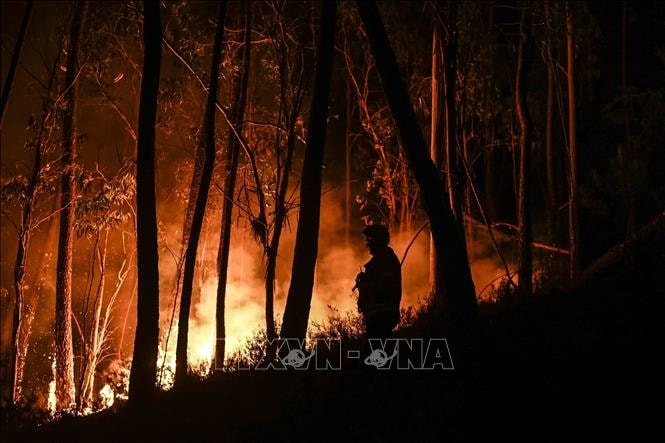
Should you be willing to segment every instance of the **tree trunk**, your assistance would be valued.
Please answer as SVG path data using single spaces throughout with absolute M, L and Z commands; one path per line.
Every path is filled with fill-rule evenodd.
M 266 337 L 268 341 L 268 346 L 266 350 L 266 359 L 269 361 L 273 359 L 276 353 L 276 326 L 274 320 L 274 302 L 276 271 L 278 252 L 282 231 L 287 218 L 286 201 L 295 150 L 296 134 L 296 124 L 304 93 L 304 88 L 301 73 L 297 75 L 289 63 L 289 53 L 286 42 L 286 36 L 282 33 L 282 40 L 277 43 L 276 51 L 281 52 L 279 59 L 280 85 L 280 119 L 283 116 L 287 130 L 286 149 L 286 156 L 280 172 L 279 157 L 277 161 L 278 166 L 277 189 L 274 205 L 273 231 L 266 249 L 267 264 L 265 281 L 266 297 L 265 309 L 266 323 Z M 290 92 L 287 87 L 290 81 L 296 85 Z M 279 154 L 280 142 L 277 138 L 275 146 Z M 288 106 L 287 99 L 290 95 L 291 99 L 290 107 Z
M 351 226 L 351 209 L 352 205 L 351 178 L 352 158 L 351 154 L 352 148 L 352 139 L 351 135 L 353 118 L 353 98 L 352 87 L 347 76 L 345 83 L 346 87 L 346 96 L 345 135 L 345 221 L 345 225 L 344 229 L 345 237 L 345 246 L 349 246 L 351 238 L 350 234 Z
M 226 336 L 225 327 L 225 302 L 231 237 L 232 215 L 234 203 L 235 185 L 238 166 L 240 144 L 230 129 L 229 134 L 229 144 L 224 161 L 226 166 L 223 196 L 223 206 L 221 224 L 221 230 L 217 260 L 218 281 L 216 307 L 216 342 L 214 364 L 214 369 L 220 369 L 224 367 L 225 351 L 225 340 Z M 251 55 L 251 5 L 249 0 L 245 0 L 245 27 L 242 76 L 235 92 L 235 109 L 233 113 L 234 125 L 240 125 L 244 118 L 249 80 Z
M 442 26 L 440 15 L 435 18 L 433 26 L 431 82 L 431 125 L 430 148 L 430 155 L 439 173 L 442 167 L 442 149 L 445 144 L 444 135 L 445 126 L 441 111 L 442 103 L 444 96 L 440 69 L 443 63 L 442 48 Z M 439 275 L 436 271 L 439 266 L 439 260 L 434 242 L 433 235 L 430 233 L 430 247 L 429 260 L 430 270 L 429 274 L 430 284 L 430 290 L 432 294 L 441 293 L 441 283 L 438 279 Z
M 275 350 L 273 343 L 277 336 L 274 320 L 274 299 L 277 259 L 278 255 L 278 250 L 283 226 L 286 219 L 286 209 L 285 202 L 288 189 L 289 176 L 292 168 L 292 164 L 295 148 L 294 120 L 291 120 L 287 143 L 287 154 L 282 173 L 282 178 L 275 203 L 275 210 L 274 229 L 269 246 L 266 251 L 267 259 L 265 284 L 266 294 L 265 314 L 266 316 L 266 337 L 269 343 L 268 354 L 267 359 L 271 360 L 274 355 Z
M 446 35 L 442 49 L 444 102 L 443 112 L 445 131 L 445 163 L 444 168 L 446 172 L 446 187 L 450 201 L 450 206 L 457 221 L 459 230 L 463 235 L 463 218 L 462 207 L 463 179 L 464 175 L 459 154 L 457 139 L 456 84 L 457 48 L 456 1 L 448 1 L 445 10 L 446 27 L 445 31 Z
M 26 193 L 26 198 L 22 210 L 22 221 L 20 226 L 18 246 L 14 269 L 15 304 L 13 314 L 12 341 L 12 357 L 9 380 L 11 400 L 13 404 L 17 403 L 21 395 L 21 384 L 23 368 L 20 342 L 22 331 L 23 310 L 25 301 L 24 289 L 25 285 L 25 270 L 27 263 L 27 256 L 30 239 L 32 220 L 32 212 L 35 201 L 37 185 L 43 159 L 43 140 L 40 136 L 34 149 L 35 153 L 33 169 Z M 44 109 L 44 116 L 47 110 Z
M 280 334 L 282 338 L 292 338 L 305 339 L 312 296 L 317 255 L 320 218 L 322 175 L 331 77 L 336 13 L 336 0 L 322 2 L 320 39 L 319 43 L 313 95 L 307 139 L 307 147 L 304 158 L 300 192 L 299 222 L 298 220 L 290 285 Z
M 174 388 L 180 388 L 187 377 L 187 354 L 189 319 L 195 266 L 199 239 L 205 212 L 215 159 L 215 107 L 217 99 L 218 83 L 224 32 L 224 24 L 227 2 L 224 0 L 219 2 L 219 12 L 213 51 L 210 79 L 206 108 L 202 143 L 205 147 L 205 158 L 192 221 L 192 229 L 188 240 L 185 258 L 182 293 L 180 306 L 176 355 L 176 370 Z
M 554 107 L 554 65 L 552 60 L 550 31 L 546 33 L 546 60 L 545 60 L 547 75 L 545 138 L 546 171 L 547 213 L 548 218 L 547 223 L 547 227 L 549 235 L 549 241 L 555 244 L 555 218 L 557 210 L 557 202 L 555 180 L 553 146 L 553 129 Z M 549 6 L 549 0 L 546 0 L 544 5 L 545 9 L 545 17 L 547 28 L 551 22 Z
M 67 63 L 64 88 L 64 96 L 66 109 L 62 123 L 63 145 L 61 164 L 63 169 L 61 188 L 61 204 L 57 268 L 55 312 L 56 383 L 57 410 L 68 409 L 74 405 L 75 399 L 74 368 L 71 324 L 73 239 L 72 228 L 76 203 L 76 160 L 77 154 L 76 115 L 78 57 L 81 31 L 87 8 L 87 1 L 80 1 L 75 3 L 67 53 Z
M 134 404 L 142 404 L 150 400 L 156 390 L 156 369 L 159 339 L 159 283 L 155 172 L 155 130 L 161 61 L 161 48 L 162 34 L 159 5 L 157 2 L 144 2 L 145 13 L 143 38 L 144 42 L 144 60 L 139 107 L 136 174 L 137 190 L 137 255 L 138 279 L 137 320 L 129 389 L 129 401 Z
M 29 0 L 26 5 L 18 35 L 5 81 L 0 99 L 0 130 L 3 126 L 4 120 L 8 104 L 9 98 L 12 88 L 16 70 L 25 38 L 27 34 L 28 26 L 32 15 L 34 0 Z
M 622 98 L 623 106 L 627 109 L 624 113 L 625 160 L 626 166 L 624 170 L 628 177 L 632 177 L 635 172 L 634 163 L 634 150 L 632 140 L 630 123 L 632 115 L 628 94 L 627 49 L 628 18 L 627 1 L 623 0 L 621 4 L 621 68 Z M 636 221 L 636 210 L 634 188 L 631 186 L 627 186 L 627 203 L 626 238 L 629 238 L 635 229 Z
M 109 231 L 105 231 L 104 248 L 100 248 L 98 242 L 96 252 L 99 265 L 100 276 L 95 299 L 92 325 L 90 333 L 90 345 L 86 347 L 86 351 L 84 367 L 82 372 L 79 393 L 79 410 L 92 406 L 95 373 L 104 337 L 101 330 L 102 312 L 106 275 L 106 263 Z
M 520 153 L 519 168 L 519 181 L 517 198 L 519 235 L 518 240 L 519 255 L 518 266 L 519 290 L 524 297 L 532 294 L 532 254 L 531 245 L 532 239 L 531 216 L 531 184 L 530 175 L 531 125 L 527 107 L 525 81 L 527 70 L 526 61 L 529 35 L 526 20 L 526 7 L 522 11 L 522 17 L 520 23 L 520 38 L 518 47 L 515 92 L 515 105 L 520 129 L 519 138 L 519 149 Z
M 475 321 L 477 306 L 474 287 L 463 241 L 457 228 L 457 223 L 444 194 L 440 191 L 444 187 L 436 167 L 429 156 L 426 142 L 418 125 L 417 119 L 387 36 L 376 5 L 374 1 L 358 0 L 356 3 L 360 14 L 393 116 L 397 124 L 401 141 L 421 192 L 423 204 L 429 220 L 436 248 L 441 263 L 437 271 L 442 278 L 445 300 L 442 293 L 435 294 L 435 300 L 441 304 L 447 304 L 449 319 L 452 325 L 461 332 L 470 331 L 471 324 Z
M 576 130 L 575 88 L 574 63 L 574 27 L 571 9 L 573 5 L 572 2 L 566 2 L 567 53 L 567 75 L 568 97 L 569 161 L 569 176 L 568 180 L 569 196 L 568 214 L 569 216 L 569 239 L 570 261 L 569 273 L 572 281 L 578 276 L 580 266 L 579 251 L 579 227 L 577 193 L 577 163 Z

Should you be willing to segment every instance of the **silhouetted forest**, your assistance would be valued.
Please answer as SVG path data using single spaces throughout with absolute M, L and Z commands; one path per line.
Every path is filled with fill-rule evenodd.
M 665 1 L 638 2 L 453 0 L 393 1 L 291 0 L 177 1 L 22 0 L 0 2 L 2 40 L 0 330 L 0 406 L 3 441 L 429 441 L 481 439 L 555 441 L 610 438 L 642 439 L 657 432 L 660 370 L 665 259 Z M 367 341 L 367 313 L 359 313 L 356 275 L 369 258 L 361 231 L 374 223 L 386 227 L 401 266 L 401 319 L 387 342 Z

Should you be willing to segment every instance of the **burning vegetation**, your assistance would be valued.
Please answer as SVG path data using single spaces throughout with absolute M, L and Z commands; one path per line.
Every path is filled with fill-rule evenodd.
M 343 1 L 97 2 L 84 0 L 56 3 L 27 0 L 2 5 L 2 247 L 1 270 L 2 409 L 14 418 L 27 411 L 39 420 L 67 414 L 86 415 L 126 402 L 140 402 L 216 373 L 232 373 L 241 361 L 278 358 L 275 339 L 345 338 L 359 348 L 363 331 L 353 280 L 368 257 L 360 232 L 368 224 L 387 225 L 402 271 L 402 318 L 396 334 L 410 334 L 428 321 L 464 342 L 477 335 L 478 308 L 509 300 L 526 301 L 547 290 L 576 287 L 621 263 L 614 243 L 634 255 L 663 242 L 662 123 L 652 116 L 665 114 L 663 83 L 641 69 L 649 63 L 663 73 L 663 36 L 636 48 L 651 24 L 665 15 L 661 7 L 596 5 L 592 2 L 403 2 Z M 599 49 L 600 40 L 619 25 L 623 27 L 608 43 L 620 58 Z

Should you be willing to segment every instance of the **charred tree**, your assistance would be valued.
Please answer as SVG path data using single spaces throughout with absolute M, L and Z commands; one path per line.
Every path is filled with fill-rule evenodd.
M 159 3 L 148 1 L 144 3 L 144 24 L 143 29 L 144 59 L 139 108 L 136 175 L 137 189 L 137 254 L 138 278 L 137 320 L 129 389 L 129 402 L 136 404 L 144 403 L 151 398 L 156 390 L 156 371 L 159 340 L 159 279 L 156 204 L 155 175 L 155 131 L 161 62 L 161 51 L 162 34 Z
M 187 352 L 190 310 L 195 266 L 199 239 L 203 222 L 215 160 L 215 113 L 217 98 L 219 71 L 219 67 L 221 60 L 225 18 L 227 2 L 224 0 L 219 2 L 218 20 L 214 42 L 209 86 L 203 126 L 203 135 L 201 143 L 204 147 L 205 156 L 192 222 L 191 231 L 188 239 L 185 257 L 182 293 L 179 313 L 178 332 L 176 354 L 176 371 L 174 387 L 179 388 L 187 378 Z
M 532 294 L 532 256 L 531 197 L 530 161 L 531 141 L 531 124 L 527 106 L 525 81 L 528 70 L 527 53 L 529 38 L 526 7 L 522 12 L 520 23 L 520 33 L 517 54 L 517 64 L 515 84 L 515 107 L 519 125 L 519 169 L 518 176 L 519 180 L 517 198 L 519 236 L 518 241 L 519 257 L 518 266 L 519 292 L 526 297 Z
M 66 107 L 61 130 L 63 135 L 61 164 L 62 170 L 59 236 L 57 266 L 55 312 L 56 386 L 57 410 L 68 409 L 75 403 L 74 362 L 72 339 L 72 272 L 73 250 L 73 224 L 76 202 L 76 160 L 78 143 L 76 133 L 76 107 L 78 84 L 77 80 L 79 67 L 78 61 L 81 32 L 88 6 L 86 0 L 75 2 L 67 52 L 66 71 L 63 93 Z
M 304 339 L 306 334 L 313 288 L 317 255 L 320 218 L 322 175 L 332 66 L 336 13 L 336 0 L 330 0 L 322 2 L 321 17 L 321 26 L 312 103 L 301 182 L 299 217 L 297 228 L 291 279 L 281 331 L 281 338 L 291 338 Z
M 396 122 L 403 147 L 420 189 L 423 205 L 429 219 L 436 250 L 440 258 L 440 263 L 437 269 L 443 283 L 443 293 L 435 293 L 435 300 L 440 305 L 446 305 L 449 322 L 461 333 L 470 332 L 469 328 L 476 317 L 477 306 L 474 287 L 462 237 L 457 228 L 457 223 L 445 195 L 440 191 L 444 187 L 436 167 L 429 156 L 427 145 L 421 131 L 406 88 L 400 74 L 399 69 L 376 5 L 374 1 L 357 0 L 356 4 L 360 14 L 393 116 Z

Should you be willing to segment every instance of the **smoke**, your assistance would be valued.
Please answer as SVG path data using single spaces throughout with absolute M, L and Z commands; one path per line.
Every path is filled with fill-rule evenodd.
M 356 299 L 351 290 L 354 285 L 356 275 L 370 258 L 365 248 L 360 226 L 352 229 L 347 242 L 344 219 L 344 201 L 340 192 L 325 192 L 322 198 L 318 254 L 309 323 L 325 324 L 332 309 L 342 314 L 356 311 Z M 225 310 L 227 353 L 231 353 L 259 330 L 265 328 L 265 264 L 261 248 L 251 237 L 243 226 L 233 226 Z M 200 260 L 205 276 L 198 299 L 194 300 L 191 316 L 189 343 L 190 360 L 205 357 L 212 351 L 215 337 L 215 317 L 217 278 L 215 268 L 218 236 L 208 228 L 206 255 Z M 425 228 L 419 233 L 414 229 L 391 233 L 391 246 L 402 262 L 403 289 L 402 308 L 418 306 L 427 298 L 429 291 L 429 231 Z M 482 298 L 488 297 L 490 287 L 496 287 L 505 273 L 485 227 L 477 224 L 472 224 L 467 236 L 472 275 L 477 293 L 483 291 Z M 290 223 L 283 232 L 279 250 L 275 291 L 275 308 L 276 324 L 280 324 L 290 283 L 295 237 L 295 229 L 289 228 L 297 225 L 297 211 L 291 214 Z M 500 247 L 506 249 L 509 239 L 499 236 Z M 218 222 L 210 217 L 208 223 L 216 229 Z M 167 276 L 173 279 L 174 273 Z

